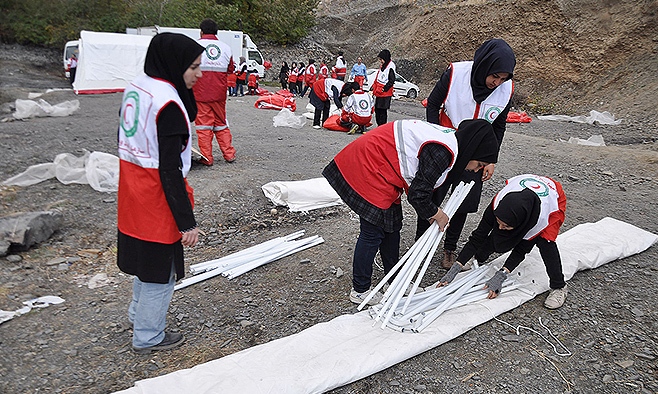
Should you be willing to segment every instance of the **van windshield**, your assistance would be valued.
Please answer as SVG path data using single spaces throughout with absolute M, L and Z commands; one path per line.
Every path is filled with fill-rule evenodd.
M 77 54 L 78 50 L 78 46 L 76 45 L 74 46 L 70 46 L 66 47 L 65 54 L 65 58 L 68 59 L 74 54 Z
M 248 51 L 248 60 L 253 60 L 260 65 L 264 64 L 263 63 L 263 60 L 261 54 L 257 51 Z

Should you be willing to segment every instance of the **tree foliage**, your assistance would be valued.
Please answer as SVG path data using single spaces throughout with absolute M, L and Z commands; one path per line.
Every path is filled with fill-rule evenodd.
M 306 36 L 309 28 L 314 25 L 315 8 L 320 0 L 46 0 L 0 0 L 0 38 L 6 42 L 60 47 L 68 40 L 77 39 L 81 30 L 116 32 L 125 32 L 127 27 L 134 27 L 158 25 L 163 26 L 196 28 L 201 20 L 208 18 L 214 19 L 222 30 L 241 30 L 257 38 L 280 44 L 293 43 Z

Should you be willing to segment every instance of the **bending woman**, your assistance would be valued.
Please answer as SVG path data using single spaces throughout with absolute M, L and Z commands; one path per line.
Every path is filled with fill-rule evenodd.
M 523 174 L 507 180 L 506 186 L 498 192 L 486 210 L 476 230 L 472 233 L 453 266 L 440 281 L 443 286 L 452 281 L 458 272 L 462 270 L 462 262 L 466 262 L 474 256 L 476 261 L 485 262 L 493 252 L 504 253 L 512 251 L 501 269 L 487 283 L 485 287 L 489 289 L 488 299 L 497 297 L 507 276 L 525 259 L 525 255 L 536 245 L 544 263 L 549 279 L 550 292 L 543 305 L 550 309 L 562 307 L 567 295 L 567 289 L 563 274 L 560 255 L 555 241 L 565 217 L 566 205 L 566 197 L 560 183 L 549 178 L 530 174 Z
M 445 183 L 451 183 L 465 171 L 477 171 L 489 164 L 497 162 L 498 144 L 490 124 L 482 120 L 465 121 L 458 133 L 451 129 L 418 120 L 402 120 L 381 125 L 355 140 L 338 153 L 324 170 L 323 175 L 341 198 L 360 218 L 360 233 L 354 250 L 353 265 L 353 287 L 350 293 L 350 301 L 359 304 L 370 294 L 373 261 L 379 249 L 386 273 L 399 261 L 400 233 L 402 222 L 401 194 L 406 191 L 409 201 L 419 216 L 430 222 L 436 221 L 442 231 L 448 222 L 448 217 L 431 198 L 433 189 Z M 371 305 L 380 302 L 382 295 L 377 293 L 370 301 Z

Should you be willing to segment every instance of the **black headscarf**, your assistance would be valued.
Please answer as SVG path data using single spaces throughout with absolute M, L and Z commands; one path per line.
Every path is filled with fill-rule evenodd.
M 539 197 L 536 193 L 526 188 L 521 191 L 511 192 L 503 197 L 494 211 L 494 215 L 506 224 L 514 228 L 511 230 L 500 230 L 496 222 L 491 234 L 494 250 L 499 253 L 504 253 L 514 248 L 523 238 L 526 233 L 537 224 L 540 212 L 541 202 Z
M 148 76 L 165 80 L 171 82 L 174 86 L 187 111 L 190 120 L 196 119 L 197 109 L 196 102 L 192 90 L 187 88 L 184 80 L 183 75 L 188 68 L 205 49 L 205 48 L 192 39 L 182 34 L 170 33 L 159 33 L 151 41 L 148 48 L 145 60 L 144 71 Z
M 499 146 L 491 124 L 485 120 L 480 119 L 464 120 L 455 134 L 457 139 L 458 147 L 458 153 L 456 161 L 448 175 L 446 186 L 458 182 L 469 161 L 473 160 L 477 160 L 488 163 L 496 163 L 498 158 Z
M 486 87 L 486 80 L 487 76 L 497 73 L 509 73 L 508 79 L 512 79 L 516 61 L 512 48 L 503 39 L 492 39 L 485 42 L 476 50 L 471 71 L 471 86 L 474 98 L 477 103 L 480 103 L 490 95 L 494 91 Z
M 377 57 L 383 59 L 384 61 L 383 65 L 381 66 L 381 70 L 384 71 L 386 67 L 391 60 L 391 54 L 389 50 L 385 49 L 381 50 Z

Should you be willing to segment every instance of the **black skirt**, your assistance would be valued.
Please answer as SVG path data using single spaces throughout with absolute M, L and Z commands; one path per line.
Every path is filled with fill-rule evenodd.
M 172 264 L 176 267 L 176 280 L 181 280 L 184 276 L 184 268 L 183 247 L 180 241 L 170 244 L 165 244 L 141 240 L 124 234 L 119 231 L 118 238 L 117 265 L 121 271 L 128 274 L 137 276 L 141 281 L 151 283 L 168 283 L 170 276 Z

